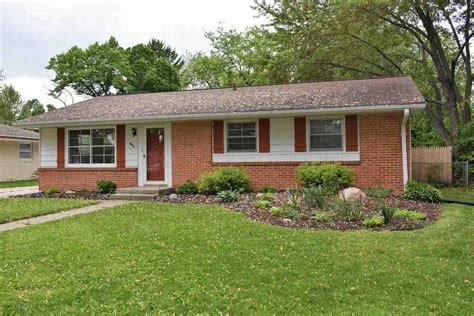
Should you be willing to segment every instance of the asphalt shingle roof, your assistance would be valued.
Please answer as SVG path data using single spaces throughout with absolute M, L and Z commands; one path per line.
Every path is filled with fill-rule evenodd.
M 233 88 L 192 90 L 168 92 L 96 97 L 50 112 L 24 120 L 22 123 L 43 123 L 81 121 L 136 119 L 150 117 L 160 117 L 193 114 L 241 113 L 259 111 L 296 110 L 331 108 L 344 108 L 358 106 L 382 106 L 416 104 L 424 103 L 423 97 L 410 77 L 391 77 L 368 79 L 301 83 L 273 85 L 250 86 Z
M 40 135 L 36 132 L 31 131 L 19 128 L 6 125 L 0 124 L 0 139 L 5 138 L 25 139 L 32 140 L 38 140 Z

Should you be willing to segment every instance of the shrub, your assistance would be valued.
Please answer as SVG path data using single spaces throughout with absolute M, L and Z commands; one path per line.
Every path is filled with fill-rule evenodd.
M 207 194 L 215 194 L 218 192 L 229 190 L 237 190 L 240 192 L 244 192 L 249 190 L 250 186 L 250 179 L 248 175 L 242 169 L 238 168 L 220 168 L 205 174 L 201 176 L 198 187 L 199 192 Z
M 385 225 L 386 224 L 388 224 L 392 222 L 396 209 L 389 205 L 385 200 L 381 199 L 377 202 L 377 203 L 376 207 L 379 209 L 383 217 Z
M 364 220 L 362 223 L 364 226 L 371 227 L 379 226 L 384 224 L 384 218 L 380 216 L 373 216 Z
M 329 222 L 333 221 L 334 217 L 334 215 L 328 212 L 318 212 L 311 218 L 319 222 Z
M 303 191 L 303 201 L 307 206 L 312 207 L 316 207 L 320 209 L 321 209 L 325 206 L 327 198 L 327 194 L 326 190 L 322 187 L 312 187 L 308 188 L 304 188 Z
M 272 207 L 270 210 L 270 211 L 273 216 L 280 217 L 282 213 L 283 209 L 282 207 Z
M 432 186 L 428 184 L 414 181 L 409 181 L 406 185 L 404 193 L 402 195 L 403 198 L 410 200 L 415 200 L 429 202 L 436 202 L 440 201 L 441 197 L 440 191 Z
M 194 194 L 198 193 L 198 187 L 196 183 L 191 181 L 188 181 L 183 184 L 179 186 L 176 188 L 176 192 L 179 194 Z
M 262 209 L 265 208 L 270 205 L 270 201 L 264 200 L 259 200 L 255 202 L 255 206 L 258 208 Z
M 265 193 L 261 196 L 261 200 L 262 200 L 271 201 L 269 202 L 273 201 L 273 194 L 268 192 L 266 193 Z
M 333 211 L 338 218 L 345 220 L 351 221 L 355 221 L 363 219 L 365 215 L 362 205 L 361 201 L 357 200 L 347 200 L 347 201 L 336 199 L 329 204 L 329 208 Z
M 427 216 L 424 214 L 416 211 L 412 211 L 404 209 L 400 209 L 402 210 L 398 210 L 395 212 L 395 216 L 398 216 L 406 218 L 410 220 L 415 221 L 426 219 Z
M 295 208 L 299 207 L 301 198 L 301 191 L 297 188 L 293 188 L 295 189 L 288 189 L 287 192 L 289 198 L 288 199 L 288 205 L 293 208 Z
M 296 171 L 297 180 L 306 188 L 315 187 L 322 187 L 330 193 L 335 193 L 339 190 L 350 186 L 353 180 L 353 175 L 352 170 L 344 166 L 333 164 L 326 164 L 322 165 L 311 163 L 305 164 L 298 167 Z
M 112 181 L 106 180 L 100 180 L 98 181 L 97 182 L 97 187 L 100 193 L 105 194 L 110 194 L 115 193 L 117 185 Z
M 45 192 L 47 194 L 53 194 L 58 193 L 61 191 L 56 187 L 50 187 L 46 189 Z
M 231 191 L 233 190 L 225 190 L 227 191 L 222 191 L 217 194 L 220 199 L 224 202 L 230 202 L 237 201 L 238 196 L 238 192 L 237 190 Z
M 274 187 L 270 185 L 265 185 L 261 188 L 261 192 L 266 193 L 276 193 L 277 191 L 278 190 Z
M 390 189 L 382 187 L 369 187 L 371 188 L 367 188 L 363 189 L 364 193 L 368 196 L 376 198 L 383 198 L 387 197 L 391 195 L 393 191 Z
M 300 218 L 300 215 L 297 210 L 294 209 L 289 207 L 272 207 L 270 210 L 271 214 L 274 216 L 279 217 L 292 219 L 296 219 Z

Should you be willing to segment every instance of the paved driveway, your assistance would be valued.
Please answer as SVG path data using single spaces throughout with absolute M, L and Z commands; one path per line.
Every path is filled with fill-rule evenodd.
M 39 192 L 39 190 L 38 186 L 25 186 L 27 187 L 22 187 L 4 188 L 0 188 L 0 198 L 6 198 L 12 196 L 30 194 Z

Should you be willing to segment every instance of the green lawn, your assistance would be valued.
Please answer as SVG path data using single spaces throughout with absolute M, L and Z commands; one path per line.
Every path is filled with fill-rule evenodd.
M 4 182 L 0 182 L 0 188 L 23 187 L 21 186 L 34 186 L 38 185 L 38 181 L 35 179 L 30 179 L 32 180 L 13 181 Z
M 441 189 L 442 195 L 442 197 L 448 199 L 452 199 L 468 201 L 474 201 L 474 188 L 443 188 Z
M 42 215 L 59 212 L 65 210 L 98 203 L 96 201 L 82 200 L 65 199 L 45 198 L 41 199 L 37 198 L 0 198 L 0 223 L 10 222 L 16 220 Z
M 188 314 L 202 313 L 261 314 L 433 314 L 473 315 L 473 212 L 469 206 L 445 205 L 442 220 L 422 230 L 398 232 L 355 231 L 351 232 L 315 231 L 277 227 L 248 221 L 244 216 L 214 206 L 137 203 L 8 232 L 0 234 L 0 271 L 3 284 L 0 288 L 0 310 L 5 314 L 100 314 L 104 313 L 153 314 L 165 313 Z

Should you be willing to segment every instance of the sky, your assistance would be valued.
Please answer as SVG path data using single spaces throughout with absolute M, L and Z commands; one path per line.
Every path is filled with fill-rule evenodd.
M 234 27 L 240 30 L 261 23 L 261 18 L 256 17 L 256 12 L 252 10 L 253 0 L 162 0 L 149 1 L 139 0 L 119 1 L 78 1 L 8 1 L 0 0 L 0 45 L 1 49 L 0 66 L 6 77 L 6 83 L 11 84 L 20 92 L 23 100 L 37 98 L 44 104 L 51 103 L 59 107 L 62 103 L 47 95 L 54 73 L 45 69 L 49 59 L 75 45 L 84 48 L 94 42 L 105 42 L 110 36 L 114 36 L 124 48 L 146 42 L 152 38 L 159 38 L 177 50 L 179 54 L 194 53 L 201 51 L 205 52 L 210 49 L 209 42 L 203 34 L 207 31 L 214 31 L 220 24 L 226 28 Z M 74 103 L 83 100 L 81 96 L 74 95 Z M 71 99 L 67 98 L 67 103 L 71 104 Z

